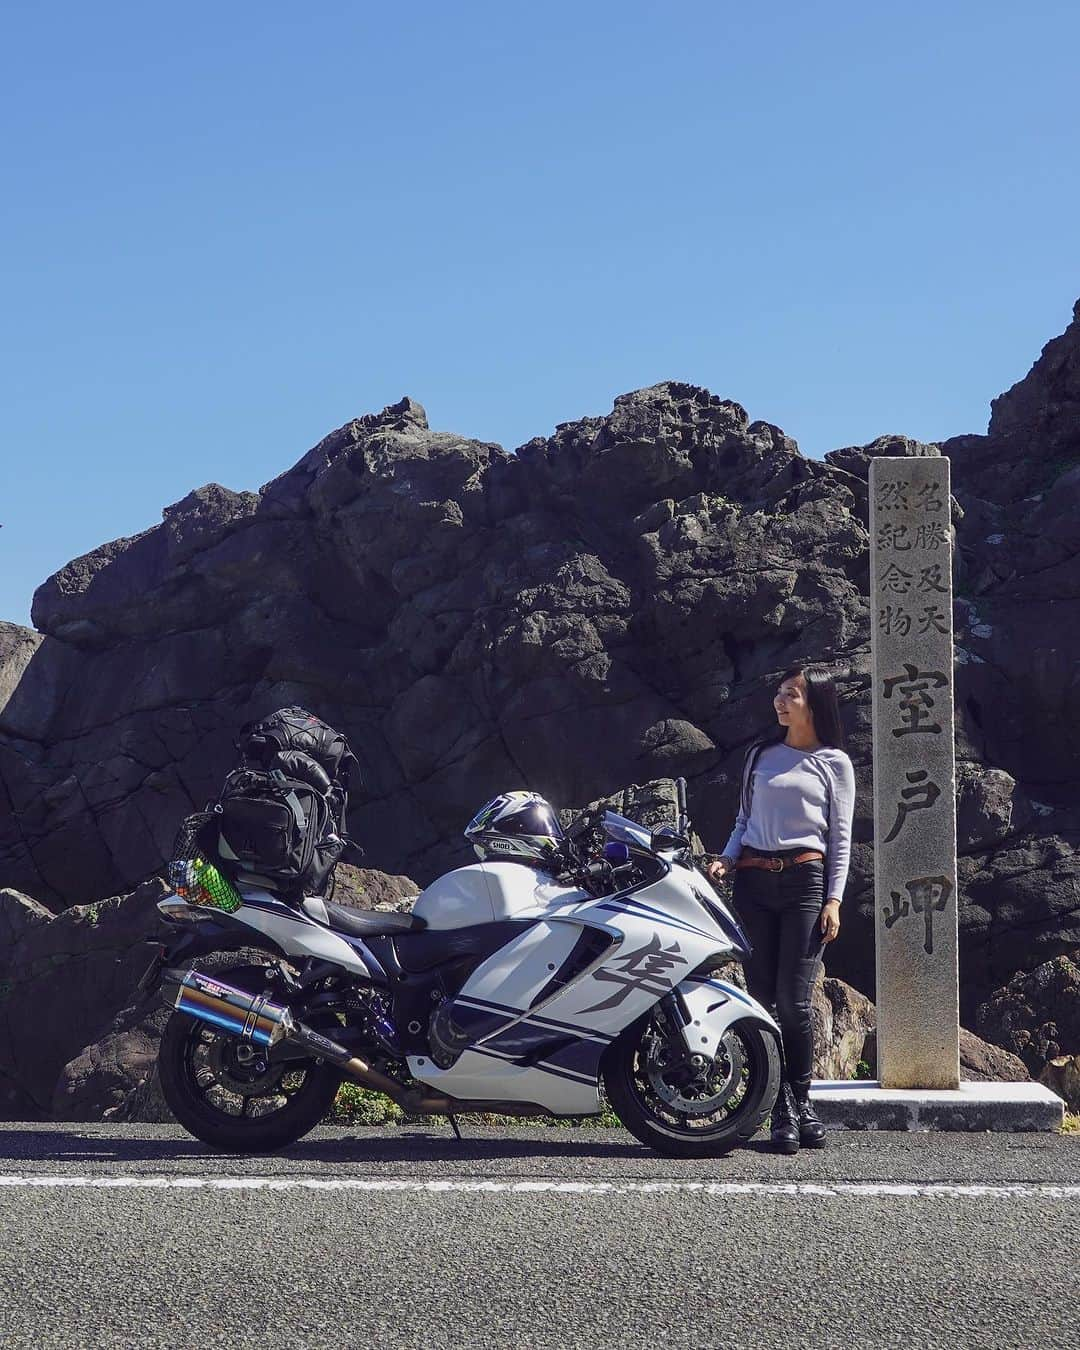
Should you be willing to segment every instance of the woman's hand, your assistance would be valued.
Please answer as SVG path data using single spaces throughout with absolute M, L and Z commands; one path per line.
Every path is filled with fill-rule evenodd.
M 722 879 L 735 870 L 735 865 L 729 857 L 724 855 L 709 863 L 706 868 L 706 876 L 714 882 Z
M 820 928 L 823 935 L 823 940 L 826 945 L 836 938 L 840 929 L 840 903 L 838 899 L 830 898 L 826 902 L 822 909 L 820 921 Z

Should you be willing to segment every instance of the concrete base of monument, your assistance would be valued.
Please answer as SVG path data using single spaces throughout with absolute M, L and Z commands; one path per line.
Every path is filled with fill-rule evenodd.
M 846 1081 L 816 1080 L 811 1085 L 811 1098 L 821 1120 L 830 1129 L 871 1129 L 905 1131 L 1054 1131 L 1062 1125 L 1065 1104 L 1061 1098 L 1037 1082 L 962 1082 L 957 1090 L 943 1090 L 883 1088 L 878 1082 L 863 1080 Z

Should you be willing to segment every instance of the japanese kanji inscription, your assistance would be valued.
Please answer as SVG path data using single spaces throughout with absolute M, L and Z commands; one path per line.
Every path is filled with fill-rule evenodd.
M 952 587 L 949 461 L 944 457 L 874 458 L 870 470 L 871 624 L 874 688 L 875 891 L 877 968 L 878 1074 L 883 1086 L 942 1088 L 958 1085 L 957 901 L 953 717 Z

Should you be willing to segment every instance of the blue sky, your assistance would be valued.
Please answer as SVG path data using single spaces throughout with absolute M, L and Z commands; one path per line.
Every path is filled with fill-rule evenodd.
M 560 422 L 607 411 L 616 394 L 670 377 L 702 384 L 786 429 L 809 455 L 895 431 L 930 440 L 985 428 L 991 399 L 1025 374 L 1044 343 L 1066 326 L 1079 290 L 1076 80 L 1080 8 L 1072 3 L 688 3 L 372 3 L 136 5 L 8 4 L 0 31 L 0 107 L 4 127 L 0 315 L 0 617 L 27 623 L 32 589 L 71 557 L 159 521 L 161 508 L 207 480 L 252 489 L 282 471 L 334 426 L 409 394 L 426 405 L 432 426 L 514 447 Z

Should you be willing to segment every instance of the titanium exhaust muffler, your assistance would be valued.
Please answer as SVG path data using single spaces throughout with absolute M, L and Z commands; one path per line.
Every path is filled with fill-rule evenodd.
M 290 1010 L 274 1003 L 265 995 L 254 995 L 223 983 L 198 971 L 183 972 L 172 968 L 164 970 L 161 979 L 161 993 L 164 1000 L 195 1019 L 207 1022 L 231 1034 L 266 1047 L 271 1047 L 295 1034 L 296 1026 Z
M 162 973 L 161 993 L 164 1001 L 196 1020 L 207 1022 L 228 1033 L 269 1048 L 285 1041 L 305 1047 L 313 1056 L 329 1061 L 344 1075 L 367 1088 L 386 1094 L 408 1114 L 454 1114 L 466 1111 L 485 1111 L 519 1115 L 549 1114 L 546 1109 L 535 1104 L 516 1102 L 464 1102 L 449 1096 L 429 1094 L 422 1088 L 409 1089 L 371 1066 L 346 1047 L 295 1020 L 289 1008 L 272 1002 L 266 994 L 250 994 L 196 970 L 186 972 L 170 968 Z

